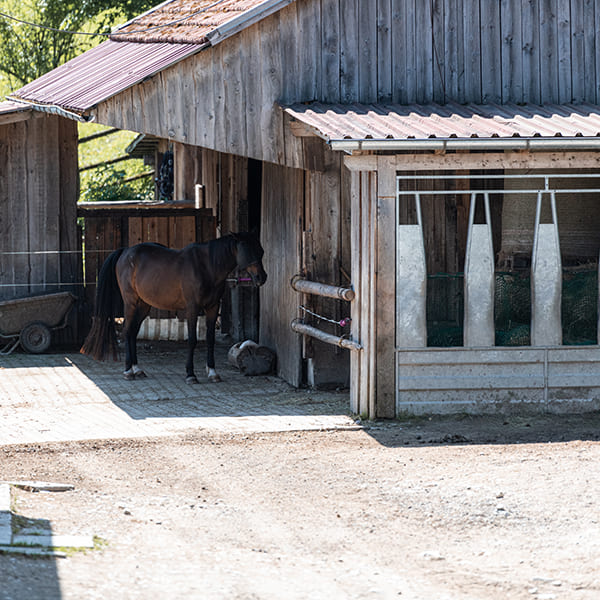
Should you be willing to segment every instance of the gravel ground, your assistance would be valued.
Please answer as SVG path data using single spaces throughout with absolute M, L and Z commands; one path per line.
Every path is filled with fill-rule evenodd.
M 600 414 L 593 415 L 495 418 L 452 417 L 366 424 L 364 430 L 237 434 L 200 431 L 166 437 L 4 446 L 0 454 L 0 480 L 22 479 L 72 483 L 74 491 L 33 493 L 13 488 L 13 505 L 19 527 L 36 524 L 62 534 L 96 535 L 97 549 L 70 553 L 65 558 L 43 559 L 0 554 L 0 600 L 108 599 L 343 599 L 347 598 L 482 599 L 596 599 L 600 597 Z

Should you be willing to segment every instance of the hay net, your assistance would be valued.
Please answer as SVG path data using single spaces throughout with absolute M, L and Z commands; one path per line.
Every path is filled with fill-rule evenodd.
M 595 264 L 563 268 L 561 316 L 562 323 L 563 345 L 589 345 L 597 343 L 598 312 L 598 269 Z M 531 300 L 531 281 L 529 269 L 510 271 L 497 271 L 495 277 L 494 319 L 495 323 L 495 346 L 530 346 Z M 428 277 L 427 296 L 427 314 L 428 346 L 435 347 L 463 346 L 464 287 L 462 273 L 439 273 Z

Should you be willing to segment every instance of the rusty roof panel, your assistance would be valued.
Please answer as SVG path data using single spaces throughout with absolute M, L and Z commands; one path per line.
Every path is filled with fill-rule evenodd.
M 10 96 L 37 104 L 40 110 L 60 109 L 67 112 L 64 116 L 78 118 L 99 103 L 117 94 L 196 52 L 229 36 L 277 11 L 295 0 L 168 0 L 113 32 L 112 38 L 14 92 Z
M 600 107 L 591 104 L 535 105 L 496 104 L 478 105 L 471 104 L 463 105 L 456 104 L 400 105 L 382 104 L 372 105 L 329 105 L 314 103 L 310 104 L 297 104 L 284 108 L 285 112 L 327 141 L 352 140 L 408 140 L 478 138 L 596 137 L 600 136 Z
M 226 26 L 232 26 L 237 19 L 249 23 L 252 17 L 262 18 L 292 1 L 291 0 L 169 0 L 152 9 L 113 31 L 111 38 L 116 41 L 190 43 L 205 44 L 218 29 Z
M 99 103 L 136 84 L 177 62 L 202 49 L 202 45 L 192 44 L 148 43 L 143 44 L 116 42 L 109 40 L 51 71 L 10 95 L 36 104 L 56 106 L 82 115 Z

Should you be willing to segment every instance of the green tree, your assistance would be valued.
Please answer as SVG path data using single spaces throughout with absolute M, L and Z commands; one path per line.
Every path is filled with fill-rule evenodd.
M 37 78 L 106 39 L 104 36 L 90 34 L 108 33 L 112 28 L 151 7 L 156 2 L 145 0 L 81 0 L 0 0 L 0 43 L 0 91 L 4 93 L 17 88 Z M 37 27 L 12 20 L 9 16 L 43 26 Z M 65 34 L 64 30 L 83 32 L 91 35 Z

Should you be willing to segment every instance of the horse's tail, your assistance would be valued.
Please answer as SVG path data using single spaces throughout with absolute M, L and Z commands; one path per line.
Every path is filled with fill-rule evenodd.
M 117 312 L 117 306 L 123 301 L 116 276 L 116 264 L 124 249 L 120 249 L 111 253 L 104 262 L 98 276 L 95 307 L 93 316 L 91 329 L 84 342 L 80 352 L 91 356 L 97 360 L 104 360 L 111 351 L 115 361 L 118 357 L 117 339 L 114 319 Z

